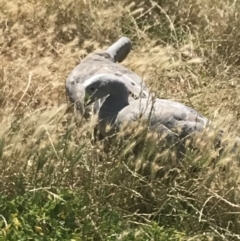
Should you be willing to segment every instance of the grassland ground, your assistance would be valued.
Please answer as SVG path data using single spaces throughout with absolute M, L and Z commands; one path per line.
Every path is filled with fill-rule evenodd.
M 106 48 L 121 36 L 127 36 L 132 40 L 133 50 L 123 64 L 139 74 L 157 96 L 182 102 L 193 107 L 212 120 L 214 124 L 224 129 L 226 133 L 223 144 L 239 134 L 240 98 L 240 30 L 240 2 L 232 0 L 204 0 L 200 1 L 192 0 L 146 0 L 140 1 L 118 0 L 51 0 L 0 0 L 0 193 L 0 240 L 154 240 L 162 241 L 173 240 L 240 240 L 240 221 L 239 154 L 231 155 L 227 149 L 220 153 L 213 148 L 211 141 L 197 141 L 198 151 L 189 149 L 182 163 L 176 163 L 173 153 L 169 149 L 156 154 L 147 144 L 139 155 L 132 154 L 132 148 L 135 144 L 133 138 L 126 143 L 114 143 L 106 153 L 102 143 L 92 144 L 90 140 L 92 124 L 81 119 L 78 114 L 71 110 L 65 91 L 65 80 L 72 69 L 89 53 Z M 148 176 L 142 173 L 148 170 Z

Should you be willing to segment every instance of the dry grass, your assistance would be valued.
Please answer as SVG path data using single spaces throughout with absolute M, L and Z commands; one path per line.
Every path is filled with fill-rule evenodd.
M 240 240 L 240 222 L 239 157 L 231 155 L 225 149 L 221 155 L 212 148 L 211 141 L 195 140 L 199 150 L 188 150 L 183 163 L 177 163 L 174 153 L 166 149 L 156 154 L 156 150 L 151 149 L 151 143 L 144 143 L 141 154 L 136 156 L 131 152 L 137 141 L 131 137 L 128 142 L 118 142 L 111 146 L 108 152 L 104 152 L 104 146 L 101 142 L 93 146 L 90 141 L 92 123 L 86 123 L 76 114 L 67 111 L 68 100 L 65 94 L 65 79 L 75 65 L 90 52 L 105 48 L 123 35 L 127 36 L 133 41 L 134 49 L 123 64 L 141 75 L 153 92 L 162 97 L 180 101 L 200 111 L 224 129 L 231 138 L 239 134 L 240 62 L 239 36 L 240 14 L 240 3 L 236 1 L 185 0 L 185 1 L 146 0 L 135 3 L 129 0 L 119 1 L 90 0 L 46 1 L 28 0 L 14 1 L 0 0 L 0 60 L 0 181 L 1 185 L 0 216 L 1 240 L 195 240 Z

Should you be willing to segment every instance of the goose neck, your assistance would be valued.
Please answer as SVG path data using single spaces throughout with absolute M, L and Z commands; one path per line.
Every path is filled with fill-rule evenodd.
M 120 111 L 129 104 L 128 101 L 129 100 L 125 100 L 117 98 L 116 97 L 116 96 L 109 95 L 104 101 L 101 106 L 100 109 L 100 114 L 101 116 L 106 118 L 107 117 L 111 117 L 117 115 L 118 112 Z

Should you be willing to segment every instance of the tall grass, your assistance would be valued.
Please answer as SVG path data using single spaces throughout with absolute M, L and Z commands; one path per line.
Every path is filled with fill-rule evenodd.
M 213 148 L 212 135 L 204 141 L 201 136 L 195 139 L 198 150 L 188 148 L 183 161 L 179 163 L 174 152 L 170 149 L 163 148 L 163 143 L 147 135 L 138 152 L 134 153 L 138 132 L 127 141 L 122 141 L 122 134 L 110 144 L 103 142 L 91 143 L 92 122 L 87 122 L 69 108 L 69 102 L 65 92 L 65 79 L 71 71 L 87 54 L 107 47 L 121 36 L 126 35 L 132 40 L 134 48 L 123 64 L 141 75 L 150 88 L 157 96 L 180 101 L 200 111 L 227 132 L 222 144 L 239 134 L 239 84 L 240 78 L 239 62 L 240 54 L 239 45 L 240 3 L 236 1 L 196 1 L 188 0 L 180 1 L 148 0 L 132 2 L 128 0 L 118 1 L 91 0 L 15 1 L 0 0 L 0 55 L 1 59 L 0 80 L 0 240 L 184 240 L 240 240 L 240 222 L 239 155 L 230 154 L 228 148 L 221 151 Z M 152 140 L 159 142 L 154 150 Z

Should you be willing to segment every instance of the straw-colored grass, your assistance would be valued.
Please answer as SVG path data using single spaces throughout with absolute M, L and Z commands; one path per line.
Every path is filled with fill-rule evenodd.
M 134 1 L 126 0 L 119 1 L 115 0 L 51 0 L 0 0 L 0 7 L 0 206 L 0 240 L 156 240 L 160 241 L 173 240 L 240 240 L 240 218 L 239 158 L 237 153 L 233 156 L 226 148 L 221 152 L 213 148 L 212 138 L 216 133 L 210 134 L 210 138 L 197 137 L 194 142 L 198 149 L 187 148 L 183 161 L 179 163 L 173 150 L 164 148 L 160 141 L 149 133 L 144 137 L 145 142 L 138 143 L 136 137 L 143 134 L 139 130 L 134 132 L 134 136 L 124 141 L 122 135 L 111 143 L 91 143 L 91 134 L 93 123 L 82 120 L 78 114 L 68 109 L 69 102 L 65 92 L 65 80 L 73 68 L 89 53 L 104 49 L 122 36 L 128 36 L 133 42 L 133 50 L 123 64 L 140 75 L 152 91 L 159 97 L 180 101 L 196 109 L 212 120 L 214 124 L 224 129 L 226 133 L 223 144 L 239 134 L 240 98 L 240 51 L 239 47 L 240 5 L 239 1 L 209 0 L 195 1 L 155 0 Z

